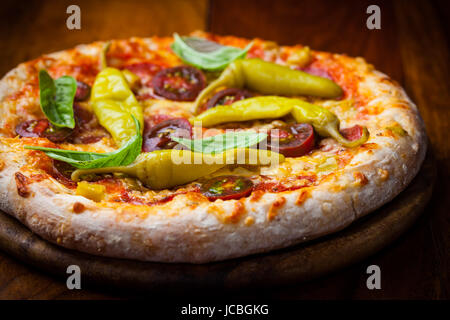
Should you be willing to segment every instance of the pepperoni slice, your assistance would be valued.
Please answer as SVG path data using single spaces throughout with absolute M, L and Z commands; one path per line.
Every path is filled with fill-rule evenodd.
M 364 131 L 362 126 L 356 125 L 354 126 L 349 128 L 341 129 L 340 131 L 343 136 L 350 141 L 357 140 L 362 137 Z
M 86 83 L 81 81 L 77 81 L 77 87 L 74 99 L 76 101 L 83 101 L 88 99 L 90 95 L 91 89 L 91 87 L 87 84 Z
M 146 62 L 142 63 L 137 63 L 125 66 L 124 65 L 124 69 L 128 69 L 129 70 L 140 77 L 141 79 L 141 83 L 146 86 L 151 86 L 151 83 L 154 76 L 157 73 L 161 70 L 161 66 L 151 63 Z
M 253 97 L 253 94 L 245 90 L 236 88 L 227 88 L 229 89 L 225 89 L 218 92 L 210 99 L 206 105 L 206 109 L 209 109 L 218 105 L 228 105 L 234 102 L 248 98 Z
M 312 75 L 313 75 L 333 80 L 331 76 L 327 71 L 320 68 L 315 67 L 311 66 L 308 66 L 302 69 L 301 70 Z
M 144 135 L 143 152 L 150 152 L 155 150 L 170 149 L 174 148 L 178 144 L 169 137 L 174 136 L 187 138 L 191 138 L 192 127 L 188 120 L 184 118 L 174 118 L 172 119 L 164 120 L 153 126 L 148 129 L 146 127 L 144 131 Z
M 314 131 L 311 125 L 304 123 L 298 123 L 290 126 L 288 129 L 290 131 L 282 130 L 278 130 L 278 134 L 275 135 L 271 133 L 269 137 L 270 140 L 269 145 L 270 149 L 280 153 L 287 157 L 298 157 L 306 154 L 313 148 L 314 144 Z
M 253 184 L 251 180 L 247 178 L 239 176 L 229 175 L 224 176 L 218 176 L 211 179 L 202 184 L 200 190 L 209 200 L 214 201 L 218 199 L 227 200 L 233 199 L 237 199 L 248 196 L 252 192 Z
M 193 101 L 205 86 L 206 82 L 205 77 L 201 71 L 193 67 L 187 66 L 179 66 L 177 67 L 164 69 L 156 74 L 152 81 L 153 87 L 156 93 L 157 94 L 168 99 L 178 101 Z

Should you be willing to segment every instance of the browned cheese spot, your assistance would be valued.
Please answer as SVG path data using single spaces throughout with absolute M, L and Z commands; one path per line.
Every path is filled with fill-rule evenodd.
M 276 200 L 275 200 L 269 210 L 268 215 L 267 217 L 269 221 L 273 220 L 276 216 L 278 212 L 279 209 L 283 207 L 286 202 L 286 199 L 283 197 L 281 197 Z
M 251 216 L 248 216 L 245 220 L 245 222 L 244 222 L 246 226 L 250 226 L 254 224 L 255 219 Z
M 79 202 L 75 202 L 73 205 L 73 212 L 78 214 L 84 212 L 84 211 L 86 208 L 83 204 Z
M 354 172 L 353 175 L 355 179 L 355 184 L 358 186 L 363 186 L 367 184 L 368 182 L 368 180 L 366 176 L 362 173 L 357 171 L 358 172 Z
M 297 198 L 295 203 L 297 204 L 295 205 L 302 205 L 308 197 L 309 195 L 309 190 L 307 189 L 301 189 L 301 190 L 298 197 Z
M 30 182 L 28 178 L 26 176 L 19 172 L 16 172 L 15 175 L 15 179 L 18 193 L 20 196 L 25 198 L 29 196 L 30 195 L 30 191 L 28 185 Z
M 383 181 L 387 180 L 389 176 L 389 172 L 387 170 L 380 168 L 378 169 L 378 173 L 382 181 Z

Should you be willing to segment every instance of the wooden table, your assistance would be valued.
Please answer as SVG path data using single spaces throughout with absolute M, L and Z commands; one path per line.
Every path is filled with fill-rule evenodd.
M 432 148 L 437 160 L 439 178 L 433 197 L 424 214 L 410 230 L 394 243 L 366 261 L 312 282 L 253 292 L 242 292 L 233 296 L 250 297 L 312 299 L 448 299 L 450 288 L 450 141 L 448 132 L 450 128 L 450 69 L 449 58 L 450 12 L 445 0 L 423 1 L 348 1 L 344 2 L 316 0 L 294 1 L 242 0 L 144 1 L 97 0 L 91 1 L 27 1 L 10 0 L 2 2 L 0 17 L 0 75 L 5 73 L 19 63 L 46 53 L 101 39 L 122 38 L 131 36 L 168 35 L 176 31 L 185 34 L 196 29 L 204 29 L 223 34 L 270 39 L 283 44 L 304 43 L 315 49 L 346 53 L 353 56 L 361 56 L 401 83 L 418 106 L 425 121 Z M 119 298 L 130 295 L 101 289 L 68 290 L 63 282 L 0 253 L 0 299 L 58 299 Z M 368 290 L 366 286 L 366 267 L 372 264 L 380 265 L 382 276 L 382 290 Z M 70 31 L 66 27 L 66 6 L 77 3 L 81 9 L 82 29 Z M 366 26 L 366 8 L 371 4 L 377 4 L 381 9 L 381 30 L 369 30 Z

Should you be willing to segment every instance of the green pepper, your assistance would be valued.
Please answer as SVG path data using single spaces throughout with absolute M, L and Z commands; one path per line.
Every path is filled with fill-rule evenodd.
M 143 109 L 136 99 L 128 84 L 122 72 L 118 69 L 107 67 L 100 72 L 97 76 L 91 91 L 91 101 L 94 112 L 99 120 L 100 124 L 111 134 L 114 140 L 118 145 L 122 145 L 135 135 L 136 130 L 130 113 L 137 118 L 141 125 L 141 133 L 143 126 Z
M 238 149 L 230 150 L 218 155 L 212 155 L 193 152 L 186 150 L 175 150 L 160 150 L 142 154 L 137 158 L 135 162 L 128 166 L 102 168 L 81 170 L 77 170 L 73 172 L 72 177 L 73 181 L 79 181 L 81 176 L 91 174 L 112 173 L 123 173 L 135 177 L 152 189 L 162 189 L 169 188 L 191 182 L 199 178 L 212 173 L 229 164 L 262 165 L 274 164 L 275 160 L 279 163 L 284 161 L 283 155 L 273 152 L 265 150 L 249 149 Z
M 226 122 L 254 120 L 268 118 L 278 118 L 291 113 L 297 122 L 311 124 L 319 135 L 326 137 L 333 137 L 345 147 L 353 147 L 358 146 L 367 141 L 369 135 L 367 129 L 363 127 L 363 134 L 359 139 L 351 141 L 343 137 L 339 130 L 340 122 L 336 115 L 330 111 L 320 106 L 311 104 L 299 99 L 271 96 L 260 96 L 235 102 L 229 105 L 219 106 L 209 109 L 196 117 L 190 119 L 191 123 L 198 121 L 202 121 L 203 126 L 208 127 Z
M 336 83 L 329 79 L 309 74 L 302 71 L 292 69 L 288 67 L 264 61 L 260 59 L 241 59 L 233 62 L 223 71 L 219 78 L 214 81 L 200 93 L 195 102 L 195 109 L 197 112 L 205 99 L 217 89 L 221 87 L 235 87 L 240 88 L 244 87 L 265 94 L 282 95 L 289 96 L 308 95 L 326 98 L 335 98 L 341 96 L 343 91 Z
M 358 146 L 362 144 L 368 140 L 369 134 L 366 127 L 362 127 L 362 134 L 360 138 L 356 140 L 349 140 L 342 136 L 343 135 L 339 132 L 340 122 L 337 116 L 326 108 L 297 99 L 291 99 L 295 100 L 292 104 L 292 114 L 296 121 L 300 123 L 310 123 L 318 134 L 324 137 L 332 137 L 344 146 L 350 148 Z
M 190 121 L 193 125 L 195 121 L 201 121 L 204 127 L 210 127 L 217 124 L 229 122 L 243 121 L 272 118 L 280 118 L 290 113 L 292 109 L 291 104 L 280 103 L 280 98 L 273 96 L 267 96 L 263 97 L 258 97 L 241 100 L 228 105 L 221 105 L 211 108 L 195 117 L 190 119 Z

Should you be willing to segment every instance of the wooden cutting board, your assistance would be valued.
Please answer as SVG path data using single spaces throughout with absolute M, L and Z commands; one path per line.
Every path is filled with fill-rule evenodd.
M 420 214 L 431 196 L 436 176 L 435 161 L 429 152 L 419 173 L 409 186 L 395 199 L 375 212 L 361 219 L 342 231 L 307 243 L 268 253 L 220 262 L 199 265 L 154 263 L 98 257 L 62 248 L 48 242 L 33 233 L 13 218 L 4 213 L 0 213 L 0 249 L 25 262 L 61 277 L 67 277 L 66 270 L 69 265 L 76 265 L 80 267 L 83 286 L 98 285 L 149 291 L 181 291 L 199 288 L 218 288 L 222 289 L 249 288 L 286 284 L 309 280 L 359 261 L 385 247 L 408 229 Z

